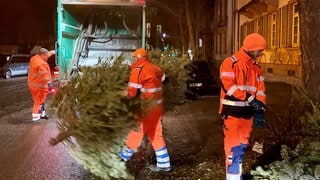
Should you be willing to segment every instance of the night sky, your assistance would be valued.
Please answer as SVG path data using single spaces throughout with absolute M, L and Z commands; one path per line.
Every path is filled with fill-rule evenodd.
M 54 45 L 56 38 L 56 21 L 57 17 L 56 12 L 57 0 L 1 0 L 0 13 L 1 20 L 0 37 L 0 45 L 18 45 L 32 47 L 35 45 Z M 162 30 L 170 36 L 179 37 L 180 32 L 179 29 L 179 9 L 178 11 L 179 1 L 165 0 L 149 0 L 149 6 L 157 6 L 157 14 L 161 14 L 155 16 L 151 19 L 153 28 L 158 24 L 162 24 Z M 185 16 L 181 19 L 185 20 Z M 148 9 L 152 12 L 154 10 Z M 165 17 L 171 17 L 169 18 L 163 18 Z
M 0 34 L 0 45 L 11 45 L 18 44 L 25 45 L 44 44 L 44 41 L 54 42 L 56 35 L 56 12 L 57 0 L 2 0 L 0 8 L 1 25 Z M 176 17 L 172 18 L 172 11 L 167 10 L 169 9 L 165 0 L 159 1 L 150 1 L 155 2 L 149 5 L 161 7 L 158 10 L 161 15 L 161 17 L 170 15 L 171 17 L 170 19 L 164 18 L 167 23 L 178 25 Z M 160 21 L 162 19 L 152 19 L 157 24 L 153 24 L 154 26 L 159 23 L 164 23 Z M 171 6 L 174 4 L 170 4 Z
M 46 41 L 51 41 L 55 39 L 55 34 L 56 4 L 56 0 L 2 0 L 0 8 L 1 25 L 0 34 L 0 45 L 14 45 L 18 44 L 22 45 L 33 44 L 42 44 Z

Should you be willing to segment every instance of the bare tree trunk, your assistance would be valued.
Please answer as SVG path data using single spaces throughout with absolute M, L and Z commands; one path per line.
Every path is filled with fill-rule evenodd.
M 186 17 L 188 29 L 189 39 L 189 44 L 188 44 L 190 49 L 191 49 L 193 54 L 195 55 L 195 51 L 196 49 L 195 44 L 195 40 L 193 27 L 192 22 L 192 18 L 190 14 L 190 9 L 188 0 L 185 0 L 185 5 Z
M 303 77 L 304 87 L 308 93 L 315 97 L 318 102 L 320 99 L 320 53 L 319 55 L 320 49 L 320 19 L 319 21 L 320 13 L 320 5 L 319 0 L 299 0 L 300 12 L 300 29 L 302 58 L 303 68 Z
M 183 18 L 182 11 L 183 13 L 182 7 L 182 3 L 180 0 L 179 5 L 179 20 L 180 36 L 181 42 L 183 53 L 185 53 L 185 45 L 184 32 L 182 18 Z

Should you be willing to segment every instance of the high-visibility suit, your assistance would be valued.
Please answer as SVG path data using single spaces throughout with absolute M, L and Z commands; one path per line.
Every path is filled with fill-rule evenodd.
M 33 98 L 34 103 L 32 113 L 32 118 L 33 122 L 35 122 L 39 121 L 42 117 L 46 116 L 45 111 L 45 102 L 47 95 L 49 91 L 48 83 L 52 81 L 50 68 L 47 62 L 47 58 L 52 55 L 45 55 L 45 53 L 41 54 L 37 54 L 31 57 L 28 74 L 28 86 Z M 44 52 L 48 53 L 47 51 Z
M 135 129 L 130 132 L 127 137 L 126 144 L 126 148 L 119 152 L 120 157 L 126 161 L 130 159 L 134 152 L 136 152 L 139 146 L 143 139 L 144 135 L 147 135 L 155 151 L 157 162 L 156 166 L 161 170 L 161 168 L 170 169 L 170 161 L 169 156 L 163 136 L 162 129 L 163 107 L 163 102 L 162 82 L 165 76 L 160 67 L 157 66 L 151 63 L 146 56 L 140 57 L 131 66 L 131 72 L 129 81 L 128 86 L 127 93 L 129 97 L 133 97 L 140 96 L 141 99 L 153 99 L 156 103 L 151 107 L 147 107 L 148 109 L 146 113 L 141 117 L 139 129 Z
M 242 179 L 242 164 L 243 156 L 248 145 L 248 140 L 252 130 L 253 118 L 253 107 L 248 103 L 248 98 L 253 96 L 264 104 L 266 104 L 266 100 L 264 80 L 260 67 L 257 63 L 246 51 L 243 46 L 239 51 L 232 56 L 225 59 L 220 66 L 220 75 L 222 86 L 220 96 L 220 105 L 219 112 L 222 116 L 224 123 L 223 131 L 224 133 L 224 147 L 226 159 L 226 180 L 238 180 Z M 252 51 L 261 49 L 252 49 L 248 49 Z M 261 50 L 265 50 L 265 43 L 264 46 Z

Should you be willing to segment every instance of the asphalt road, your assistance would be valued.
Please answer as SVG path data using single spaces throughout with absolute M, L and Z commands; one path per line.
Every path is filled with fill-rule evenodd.
M 58 131 L 53 119 L 34 124 L 31 122 L 32 104 L 33 104 L 30 92 L 27 87 L 26 77 L 14 77 L 11 79 L 7 80 L 0 78 L 0 85 L 0 148 L 0 179 L 7 180 L 7 179 L 22 180 L 31 179 L 40 180 L 55 180 L 92 179 L 91 175 L 82 168 L 71 156 L 68 152 L 67 148 L 61 143 L 53 147 L 49 145 L 48 141 L 51 137 L 55 137 Z

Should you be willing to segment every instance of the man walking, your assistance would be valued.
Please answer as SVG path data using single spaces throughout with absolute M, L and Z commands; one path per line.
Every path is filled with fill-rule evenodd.
M 47 62 L 50 57 L 55 54 L 55 50 L 48 51 L 48 50 L 44 48 L 40 48 L 38 53 L 31 57 L 29 68 L 28 77 L 28 86 L 33 98 L 34 103 L 32 113 L 32 122 L 38 122 L 42 119 L 46 119 L 48 118 L 45 112 L 45 102 L 47 95 L 49 91 L 49 87 L 52 80 L 51 77 L 51 73 L 50 68 Z
M 165 79 L 165 76 L 160 67 L 157 66 L 151 63 L 148 58 L 147 51 L 139 47 L 132 55 L 135 60 L 131 66 L 131 70 L 130 77 L 128 85 L 127 94 L 129 98 L 140 97 L 142 100 L 151 99 L 155 101 L 155 105 L 148 107 L 147 111 L 139 120 L 140 124 L 138 129 L 131 130 L 131 131 L 127 137 L 126 143 L 126 147 L 120 151 L 119 155 L 122 159 L 126 161 L 130 159 L 135 152 L 137 151 L 138 147 L 143 139 L 144 135 L 148 135 L 150 141 L 155 151 L 157 163 L 156 165 L 150 165 L 149 169 L 153 171 L 171 171 L 170 159 L 163 136 L 162 131 L 163 105 L 162 101 L 163 101 L 162 83 Z
M 255 59 L 263 55 L 263 52 L 266 48 L 266 41 L 260 34 L 255 33 L 247 35 L 244 40 L 243 45 L 238 52 L 237 52 L 232 56 L 225 59 L 220 66 L 220 75 L 222 86 L 220 96 L 220 105 L 219 112 L 221 115 L 224 122 L 224 145 L 226 160 L 226 180 L 238 180 L 242 179 L 242 162 L 245 151 L 248 145 L 248 141 L 252 128 L 254 111 L 264 111 L 264 108 L 266 101 L 264 78 L 260 67 L 257 63 Z

